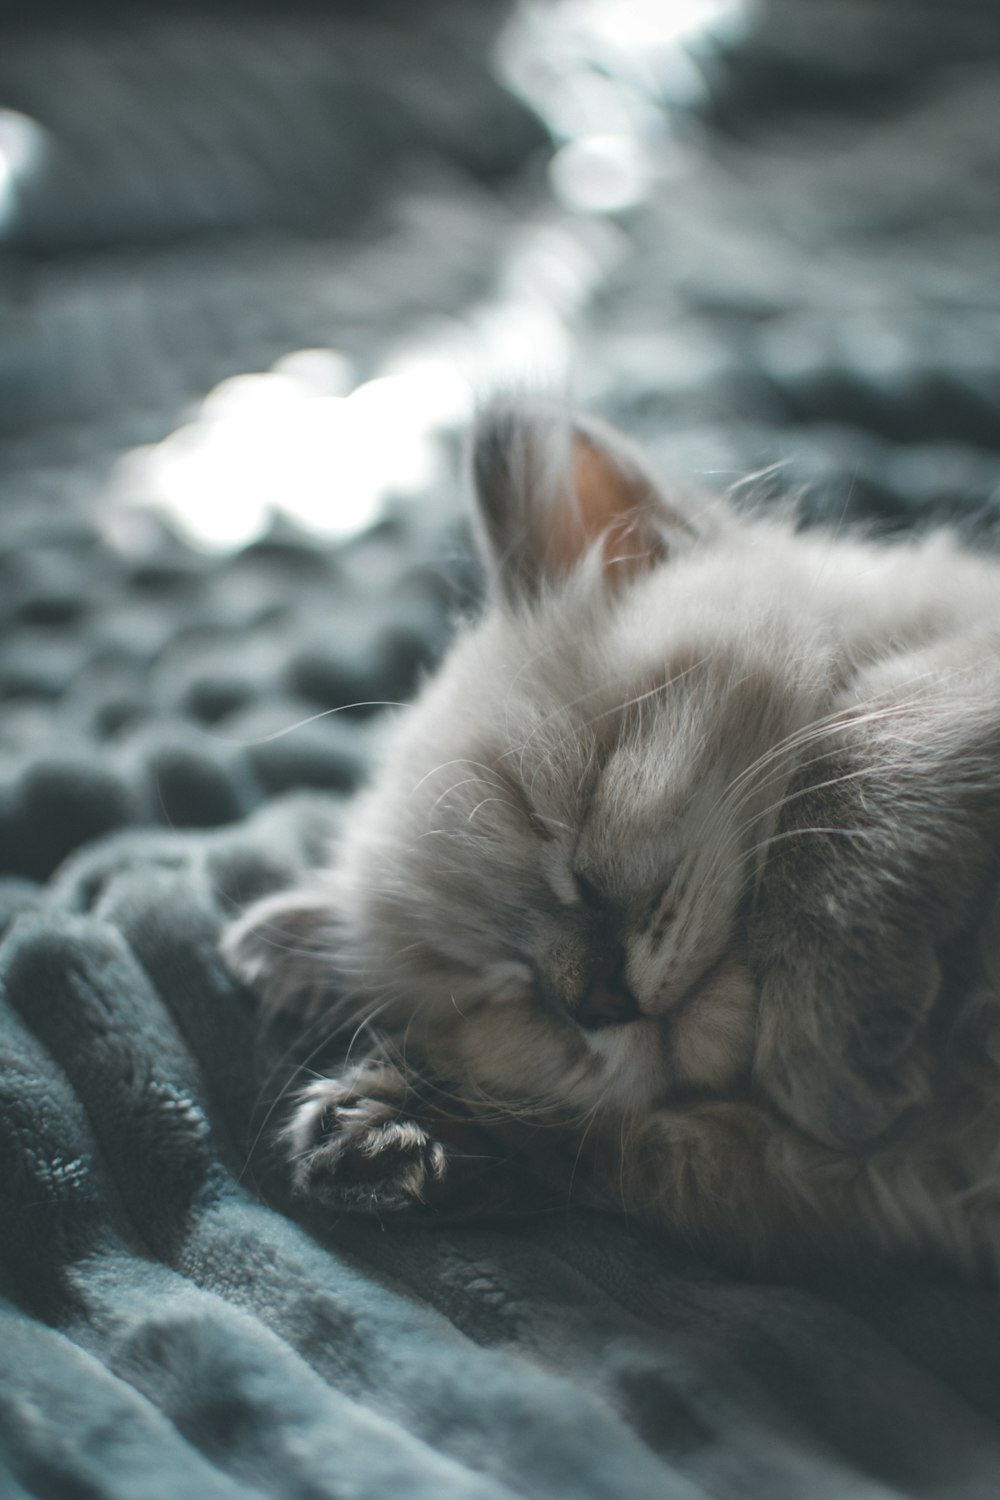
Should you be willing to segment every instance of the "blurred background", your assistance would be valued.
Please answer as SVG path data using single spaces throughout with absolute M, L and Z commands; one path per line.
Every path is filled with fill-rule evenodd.
M 458 477 L 461 433 L 478 395 L 509 383 L 563 395 L 622 424 L 685 480 L 798 494 L 804 516 L 898 528 L 952 515 L 987 537 L 1000 513 L 1000 7 L 984 0 L 363 0 L 69 3 L 0 4 L 0 857 L 9 875 L 41 880 L 81 841 L 120 826 L 220 824 L 297 785 L 350 789 L 364 764 L 377 704 L 402 700 L 445 645 L 454 615 L 476 592 L 464 549 Z

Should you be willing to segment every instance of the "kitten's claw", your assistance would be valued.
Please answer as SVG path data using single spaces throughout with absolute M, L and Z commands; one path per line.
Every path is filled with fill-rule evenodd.
M 349 1083 L 339 1080 L 322 1080 L 308 1087 L 284 1133 L 284 1143 L 291 1163 L 293 1187 L 300 1195 L 356 1212 L 382 1213 L 409 1210 L 439 1198 L 443 1193 L 449 1165 L 445 1149 L 418 1121 L 401 1114 L 398 1102 L 357 1094 Z

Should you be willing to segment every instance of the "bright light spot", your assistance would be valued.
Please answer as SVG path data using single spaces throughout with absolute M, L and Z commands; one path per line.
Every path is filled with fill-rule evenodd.
M 641 201 L 646 195 L 649 177 L 649 169 L 644 153 L 635 139 L 627 135 L 584 136 L 567 143 L 555 154 L 548 168 L 554 192 L 568 207 L 584 212 L 614 212 L 626 209 Z
M 401 382 L 400 388 L 408 393 L 412 420 L 421 420 L 430 428 L 447 429 L 466 421 L 472 409 L 472 386 L 461 370 L 461 356 L 458 335 L 446 335 L 432 336 L 430 342 L 405 346 L 388 360 L 383 368 L 385 375 Z
M 298 406 L 305 394 L 293 380 L 274 372 L 241 374 L 222 380 L 204 399 L 201 409 L 201 419 L 224 421 L 231 418 L 252 418 L 259 413 L 265 422 L 277 413 L 284 413 L 289 406 Z
M 304 393 L 323 396 L 345 396 L 350 392 L 353 381 L 353 363 L 347 356 L 336 350 L 321 347 L 295 351 L 277 360 L 272 367 L 273 374 L 289 378 L 299 386 Z
M 620 133 L 628 120 L 633 130 L 644 134 L 662 124 L 663 105 L 689 103 L 701 93 L 703 84 L 687 50 L 705 35 L 737 34 L 746 27 L 754 0 L 557 0 L 553 3 L 523 0 L 498 46 L 498 66 L 507 83 L 536 109 L 559 140 L 583 134 Z
M 553 187 L 562 200 L 579 212 L 608 213 L 631 207 L 646 195 L 654 179 L 648 163 L 655 159 L 658 175 L 671 161 L 663 146 L 672 134 L 671 108 L 691 106 L 704 96 L 704 80 L 691 51 L 704 36 L 739 32 L 747 25 L 754 0 L 548 0 L 523 0 L 498 43 L 497 66 L 506 83 L 540 115 L 561 147 L 552 165 Z
M 653 49 L 691 39 L 708 30 L 731 25 L 746 7 L 731 0 L 588 0 L 583 4 L 574 3 L 574 9 L 582 10 L 585 25 L 597 36 L 604 37 L 610 44 L 637 51 Z
M 118 470 L 116 492 L 120 501 L 164 510 L 190 541 L 210 550 L 238 548 L 262 534 L 275 514 L 284 514 L 320 536 L 337 537 L 360 530 L 375 518 L 387 496 L 411 494 L 432 484 L 440 466 L 434 426 L 420 397 L 422 375 L 385 377 L 363 383 L 346 396 L 310 393 L 330 381 L 335 365 L 315 358 L 320 351 L 303 351 L 280 362 L 281 369 L 226 379 L 207 396 L 196 417 L 157 445 L 132 452 Z M 346 375 L 347 363 L 335 366 Z
M 43 128 L 35 121 L 16 111 L 0 108 L 0 231 L 15 217 L 17 191 L 20 183 L 37 170 L 43 155 L 46 137 Z

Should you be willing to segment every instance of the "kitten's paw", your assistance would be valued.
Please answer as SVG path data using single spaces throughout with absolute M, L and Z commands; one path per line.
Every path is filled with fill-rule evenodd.
M 863 1073 L 847 1065 L 838 1070 L 827 1056 L 821 1062 L 799 1056 L 790 1067 L 784 1063 L 757 1069 L 756 1081 L 791 1122 L 816 1140 L 835 1149 L 854 1150 L 864 1148 L 884 1135 L 911 1111 L 926 1106 L 932 1094 L 927 1069 L 914 1063 L 900 1067 L 894 1072 Z
M 828 1147 L 859 1150 L 882 1137 L 910 1113 L 927 1105 L 931 1096 L 930 1067 L 920 1030 L 939 981 L 936 966 L 926 963 L 920 982 L 898 983 L 894 972 L 880 972 L 875 965 L 846 969 L 838 986 L 829 968 L 814 988 L 811 1009 L 780 1004 L 773 986 L 762 991 L 754 1072 L 756 1082 L 792 1123 Z
M 879 941 L 862 942 L 864 931 L 858 918 L 853 944 L 832 932 L 825 947 L 796 940 L 794 932 L 773 940 L 758 969 L 760 992 L 754 1077 L 758 1086 L 793 1124 L 827 1146 L 854 1151 L 880 1139 L 908 1114 L 927 1105 L 931 1096 L 931 1072 L 924 1034 L 927 1021 L 941 985 L 941 974 L 933 951 L 917 936 L 890 942 L 891 933 L 875 931 Z
M 319 889 L 294 889 L 274 894 L 254 903 L 224 932 L 220 950 L 229 972 L 273 1009 L 317 1012 L 335 988 L 334 959 L 338 944 L 334 913 L 329 894 Z
M 420 1122 L 401 1113 L 402 1099 L 374 1097 L 358 1092 L 360 1080 L 321 1080 L 308 1087 L 284 1133 L 284 1143 L 292 1168 L 292 1180 L 297 1193 L 354 1212 L 399 1212 L 439 1199 L 444 1191 L 448 1168 L 447 1150 Z

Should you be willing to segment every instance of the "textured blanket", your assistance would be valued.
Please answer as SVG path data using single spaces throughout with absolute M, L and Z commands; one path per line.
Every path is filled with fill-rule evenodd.
M 246 551 L 220 558 L 189 548 L 151 518 L 95 506 L 94 454 L 169 432 L 183 395 L 309 342 L 310 307 L 281 296 L 317 262 L 298 243 L 276 250 L 270 325 L 246 258 L 236 310 L 232 243 L 98 265 L 8 265 L 0 291 L 19 312 L 4 346 L 15 408 L 0 409 L 0 1094 L 0 1498 L 115 1500 L 234 1497 L 592 1500 L 992 1500 L 1000 1491 L 1000 1311 L 994 1293 L 893 1270 L 793 1284 L 738 1279 L 618 1218 L 536 1201 L 485 1221 L 384 1224 L 318 1213 L 290 1199 L 271 1145 L 292 1085 L 323 1062 L 324 1035 L 266 1023 L 217 958 L 221 926 L 250 899 L 293 878 L 334 840 L 380 727 L 374 704 L 404 700 L 445 646 L 456 610 L 473 590 L 450 497 L 395 509 L 379 526 L 334 547 L 279 526 Z M 946 60 L 971 71 L 927 112 L 922 91 L 939 59 L 932 36 L 912 77 L 898 76 L 892 39 L 849 68 L 834 45 L 811 77 L 815 101 L 857 102 L 861 122 L 807 150 L 782 114 L 803 75 L 783 9 L 730 88 L 717 59 L 721 125 L 676 214 L 666 192 L 629 225 L 630 248 L 578 335 L 584 393 L 683 465 L 737 470 L 769 458 L 787 460 L 816 510 L 901 527 L 948 515 L 994 524 L 999 481 L 997 309 L 983 272 L 995 252 L 981 184 L 997 181 L 996 131 L 977 127 L 996 74 L 975 72 L 991 22 L 972 5 Z M 454 237 L 424 269 L 420 298 L 446 311 L 441 285 L 461 269 L 463 296 L 478 296 L 490 242 L 511 211 L 452 183 Z M 322 294 L 374 325 L 386 290 L 385 245 Z M 41 76 L 29 47 L 0 57 L 10 100 L 39 111 Z M 60 196 L 29 205 L 24 236 L 47 251 L 69 232 Z M 186 339 L 175 339 L 168 290 L 198 282 Z M 963 172 L 922 175 L 943 141 L 964 142 Z M 748 117 L 787 143 L 782 159 L 742 142 Z M 217 215 L 231 225 L 250 212 L 235 189 Z M 116 213 L 130 223 L 137 205 L 113 175 Z M 92 243 L 117 232 L 94 203 Z M 89 328 L 86 367 L 62 357 Z M 407 287 L 397 287 L 393 315 L 408 317 Z M 272 50 L 250 36 L 255 68 Z M 200 225 L 212 195 L 190 209 Z

